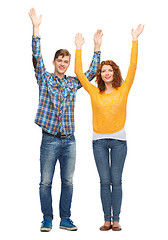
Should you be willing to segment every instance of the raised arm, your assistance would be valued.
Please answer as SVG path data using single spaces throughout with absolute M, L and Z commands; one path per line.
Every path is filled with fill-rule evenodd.
M 41 23 L 42 17 L 42 15 L 41 15 L 38 17 L 36 13 L 34 8 L 30 9 L 29 13 L 28 13 L 32 22 L 33 26 L 33 30 L 32 45 L 33 59 L 33 64 L 35 72 L 35 74 L 38 84 L 40 85 L 44 79 L 44 74 L 45 76 L 46 70 L 43 61 L 41 53 L 41 49 L 39 33 L 39 27 Z
M 85 74 L 89 81 L 91 81 L 94 77 L 97 70 L 98 66 L 100 63 L 100 48 L 102 43 L 102 39 L 103 33 L 102 35 L 102 30 L 100 30 L 98 29 L 94 35 L 94 53 L 93 58 L 88 71 Z
M 82 65 L 81 53 L 82 51 L 82 45 L 83 45 L 85 40 L 84 39 L 82 36 L 82 34 L 78 33 L 77 35 L 76 33 L 75 42 L 76 46 L 75 61 L 75 73 L 78 79 L 82 85 L 85 89 L 85 90 L 89 92 L 91 85 L 91 84 L 85 75 L 84 76 Z
M 134 30 L 133 28 L 131 32 L 132 36 L 132 47 L 131 51 L 130 64 L 127 74 L 127 76 L 124 82 L 128 85 L 128 89 L 130 89 L 132 85 L 134 79 L 137 66 L 138 49 L 138 39 L 139 35 L 143 32 L 144 26 L 145 25 L 141 26 L 141 24 Z

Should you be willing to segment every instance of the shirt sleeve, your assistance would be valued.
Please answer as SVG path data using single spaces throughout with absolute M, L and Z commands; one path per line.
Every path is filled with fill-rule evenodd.
M 44 65 L 43 60 L 41 53 L 40 37 L 34 37 L 33 35 L 32 40 L 32 51 L 33 63 L 35 74 L 35 76 L 37 80 L 38 85 L 41 85 L 42 81 L 44 81 L 46 73 L 46 70 Z
M 85 74 L 83 73 L 82 64 L 81 54 L 82 50 L 76 50 L 75 57 L 75 73 L 81 84 L 85 89 L 88 92 L 90 92 L 90 89 L 92 85 L 89 81 Z
M 131 52 L 130 63 L 126 78 L 124 82 L 124 84 L 126 84 L 128 88 L 128 92 L 129 91 L 133 83 L 134 79 L 137 66 L 138 50 L 138 40 L 134 41 L 132 41 L 132 47 Z
M 91 63 L 88 71 L 84 73 L 86 77 L 88 80 L 89 81 L 93 80 L 93 79 L 95 76 L 95 74 L 97 70 L 98 66 L 100 63 L 100 57 L 101 53 L 100 51 L 96 51 L 93 56 L 92 61 Z M 79 79 L 77 78 L 79 77 L 73 77 L 73 80 L 77 86 L 78 89 L 82 87 L 82 85 Z

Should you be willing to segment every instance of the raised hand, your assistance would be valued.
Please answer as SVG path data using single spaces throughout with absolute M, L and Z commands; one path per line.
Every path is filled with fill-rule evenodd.
M 76 50 L 77 49 L 81 49 L 83 44 L 84 44 L 85 41 L 81 33 L 77 33 L 75 37 Z
M 34 8 L 31 8 L 28 14 L 29 14 L 30 17 L 33 25 L 33 27 L 37 28 L 37 26 L 38 28 L 41 23 L 42 17 L 42 15 L 41 15 L 38 17 L 36 13 Z
M 140 26 L 142 25 L 140 23 L 137 28 L 134 30 L 133 28 L 131 32 L 133 40 L 137 40 L 139 35 L 143 32 L 144 28 L 144 25 Z
M 99 28 L 94 35 L 94 51 L 100 51 L 100 47 L 102 43 L 102 38 L 103 34 L 101 29 L 100 31 Z

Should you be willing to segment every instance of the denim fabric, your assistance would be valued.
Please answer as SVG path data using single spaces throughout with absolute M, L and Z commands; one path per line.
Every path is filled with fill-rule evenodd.
M 71 214 L 70 208 L 71 208 L 72 195 L 73 191 L 73 176 L 75 168 L 76 154 L 76 143 L 74 135 L 72 134 L 65 137 L 60 137 L 52 136 L 46 133 L 43 133 L 42 141 L 41 145 L 40 154 L 40 167 L 41 175 L 40 190 L 40 194 L 41 208 L 44 218 L 49 217 L 53 218 L 52 200 L 52 196 L 51 192 L 52 184 L 55 168 L 58 159 L 60 163 L 61 185 L 60 207 L 60 218 L 62 219 L 69 218 Z
M 119 221 L 119 216 L 121 207 L 122 197 L 122 174 L 125 160 L 127 151 L 127 145 L 126 141 L 113 139 L 101 139 L 93 141 L 93 151 L 96 164 L 100 179 L 100 186 L 101 198 L 105 221 L 111 221 L 111 217 L 115 221 Z

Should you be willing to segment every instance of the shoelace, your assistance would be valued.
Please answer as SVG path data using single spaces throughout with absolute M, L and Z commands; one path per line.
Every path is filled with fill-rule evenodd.
M 47 219 L 45 219 L 40 223 L 45 224 L 43 223 L 50 221 Z
M 71 219 L 67 219 L 67 221 L 71 224 L 73 224 L 73 221 Z

